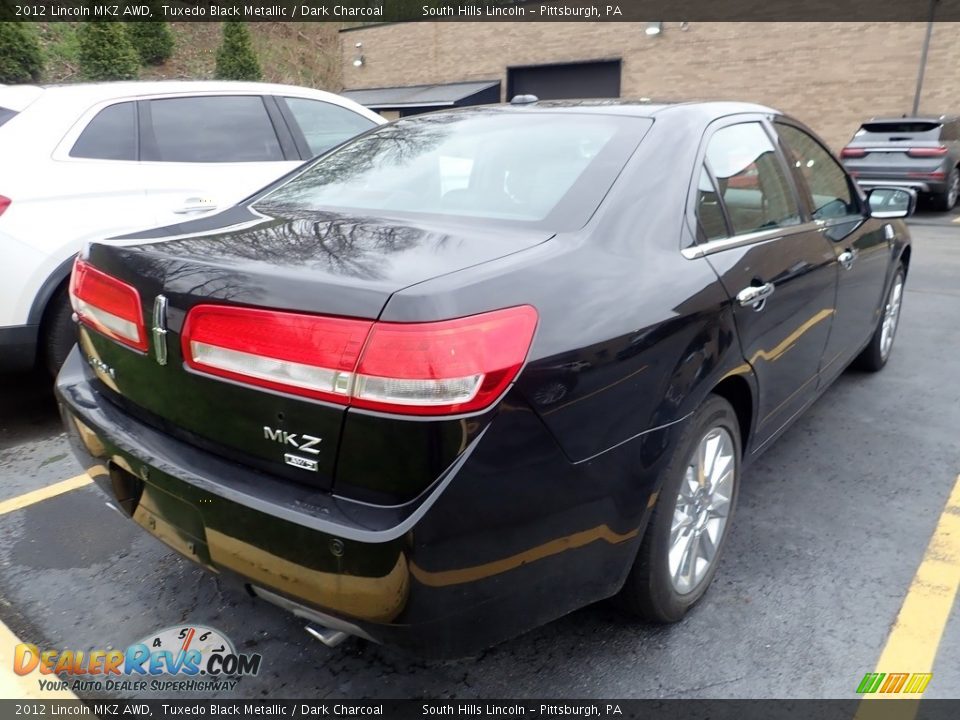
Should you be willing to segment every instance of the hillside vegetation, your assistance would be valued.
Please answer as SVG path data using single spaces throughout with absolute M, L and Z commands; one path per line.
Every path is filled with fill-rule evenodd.
M 341 90 L 339 42 L 338 35 L 339 25 L 334 23 L 261 23 L 248 24 L 264 81 L 293 84 L 333 91 Z M 174 41 L 173 53 L 169 60 L 159 65 L 140 68 L 139 79 L 213 79 L 217 52 L 222 39 L 222 23 L 169 23 Z M 77 34 L 79 23 L 49 23 L 36 26 L 46 61 L 41 82 L 49 83 L 80 82 Z

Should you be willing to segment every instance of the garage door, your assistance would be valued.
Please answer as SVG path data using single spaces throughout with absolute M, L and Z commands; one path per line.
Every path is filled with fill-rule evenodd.
M 508 99 L 520 94 L 532 94 L 543 100 L 554 99 L 589 98 L 604 97 L 615 98 L 620 96 L 621 60 L 582 63 L 562 64 L 509 68 L 508 73 Z

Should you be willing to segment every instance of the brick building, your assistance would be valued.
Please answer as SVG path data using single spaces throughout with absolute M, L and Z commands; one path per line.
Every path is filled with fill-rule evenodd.
M 772 105 L 810 124 L 836 149 L 846 142 L 862 120 L 875 115 L 895 115 L 911 112 L 927 23 L 662 23 L 659 35 L 647 35 L 647 23 L 428 22 L 361 26 L 340 32 L 344 86 L 350 95 L 391 117 L 453 105 L 478 104 L 530 91 L 542 98 L 600 96 L 665 99 L 737 99 Z M 934 23 L 919 112 L 929 114 L 960 113 L 960 23 Z M 376 92 L 350 93 L 362 89 L 380 89 Z

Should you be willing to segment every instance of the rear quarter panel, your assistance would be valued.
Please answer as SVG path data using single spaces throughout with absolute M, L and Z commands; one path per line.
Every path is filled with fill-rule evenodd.
M 707 261 L 685 259 L 679 250 L 685 233 L 684 204 L 706 118 L 684 115 L 668 122 L 656 123 L 590 222 L 580 231 L 559 236 L 541 246 L 470 271 L 452 274 L 399 292 L 387 303 L 382 320 L 412 321 L 461 316 L 519 304 L 530 304 L 538 309 L 539 323 L 527 363 L 514 389 L 537 412 L 571 462 L 586 462 L 648 431 L 686 419 L 725 374 L 745 372 L 727 295 Z

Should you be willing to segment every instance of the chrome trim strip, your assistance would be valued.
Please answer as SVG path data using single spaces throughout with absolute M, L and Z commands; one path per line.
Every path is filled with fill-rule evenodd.
M 816 231 L 821 229 L 825 226 L 820 222 L 813 221 L 802 224 L 759 231 L 731 237 L 712 240 L 680 250 L 686 259 L 694 259 L 722 251 L 746 246 L 790 236 L 804 232 Z
M 856 178 L 859 185 L 864 188 L 889 187 L 904 188 L 925 191 L 929 191 L 929 182 L 921 180 L 893 179 L 883 180 L 885 179 L 864 179 Z
M 167 340 L 166 317 L 168 301 L 164 295 L 160 294 L 155 299 L 153 310 L 153 323 L 152 332 L 154 340 L 154 346 L 155 358 L 158 364 L 162 366 L 167 364 Z

